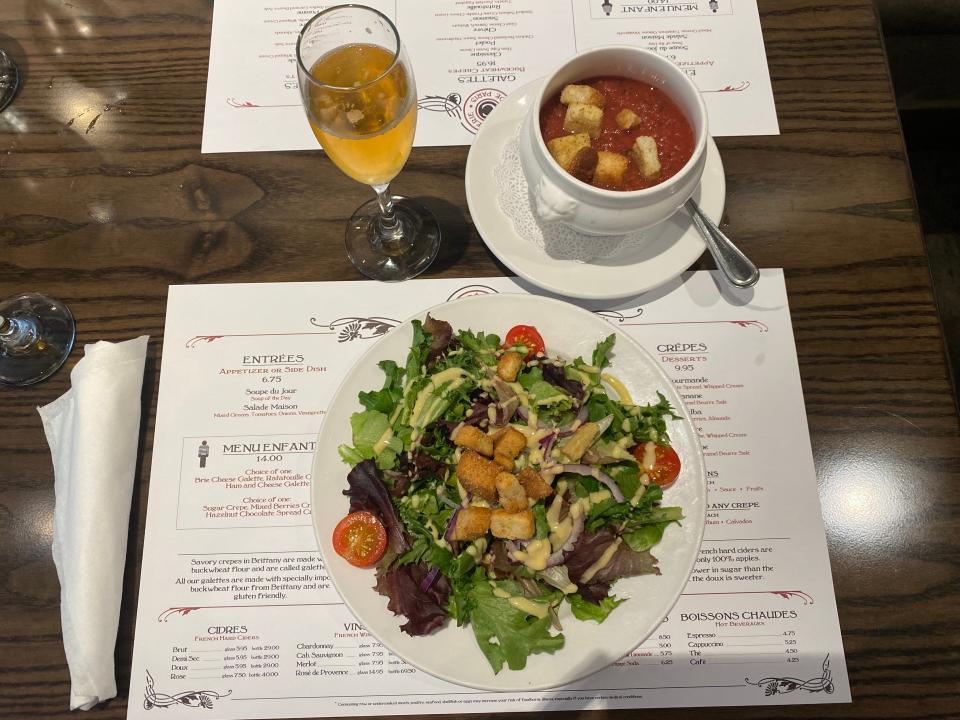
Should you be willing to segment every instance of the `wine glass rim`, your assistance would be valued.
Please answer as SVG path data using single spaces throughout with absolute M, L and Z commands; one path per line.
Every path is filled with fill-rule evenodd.
M 389 74 L 396 67 L 401 55 L 401 39 L 394 23 L 383 13 L 371 7 L 355 3 L 345 3 L 327 8 L 315 14 L 305 23 L 298 36 L 296 48 L 297 63 L 305 76 L 315 85 L 341 91 L 356 91 L 373 85 Z M 320 17 L 339 10 L 348 8 L 354 8 L 368 11 L 384 20 L 392 32 L 396 42 L 393 57 L 388 67 L 374 79 L 360 85 L 340 86 L 322 82 L 313 77 L 311 70 L 304 65 L 301 54 L 301 44 L 305 31 Z

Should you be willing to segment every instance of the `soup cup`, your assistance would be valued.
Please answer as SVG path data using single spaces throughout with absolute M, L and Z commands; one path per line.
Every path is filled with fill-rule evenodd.
M 587 235 L 620 235 L 649 228 L 669 218 L 689 199 L 699 184 L 705 163 L 708 131 L 706 109 L 699 90 L 684 72 L 670 61 L 648 50 L 627 46 L 607 46 L 584 52 L 568 60 L 546 78 L 529 109 L 519 135 L 519 151 L 521 166 L 531 194 L 534 210 L 541 221 L 548 224 L 561 223 Z M 552 157 L 542 137 L 539 120 L 541 108 L 567 84 L 576 83 L 599 76 L 617 76 L 638 80 L 658 88 L 675 102 L 691 125 L 694 136 L 694 149 L 691 157 L 679 172 L 663 182 L 642 190 L 620 191 L 597 188 L 570 175 Z

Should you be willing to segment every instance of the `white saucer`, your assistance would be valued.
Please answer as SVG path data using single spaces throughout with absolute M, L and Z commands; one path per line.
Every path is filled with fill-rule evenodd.
M 685 211 L 681 210 L 668 220 L 644 233 L 644 243 L 632 249 L 625 249 L 612 258 L 585 262 L 553 257 L 529 240 L 519 235 L 512 221 L 499 205 L 496 170 L 507 144 L 513 140 L 542 82 L 538 79 L 511 93 L 484 121 L 469 151 L 465 172 L 466 195 L 473 222 L 488 247 L 503 263 L 521 277 L 542 288 L 563 296 L 586 299 L 614 299 L 642 293 L 672 280 L 690 267 L 705 250 L 705 244 Z M 701 182 L 693 197 L 709 218 L 718 223 L 722 214 L 725 201 L 725 176 L 719 152 L 713 139 L 708 137 L 707 158 Z

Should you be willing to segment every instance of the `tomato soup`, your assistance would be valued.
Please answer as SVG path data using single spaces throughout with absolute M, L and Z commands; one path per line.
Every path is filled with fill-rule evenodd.
M 690 159 L 694 151 L 695 139 L 692 127 L 678 106 L 661 90 L 641 81 L 620 77 L 598 77 L 580 81 L 575 84 L 589 86 L 604 96 L 603 116 L 598 137 L 591 139 L 593 150 L 617 153 L 628 157 L 636 139 L 642 135 L 655 139 L 660 166 L 659 172 L 651 177 L 644 176 L 634 161 L 630 162 L 617 186 L 596 182 L 591 183 L 600 188 L 627 191 L 644 189 L 663 182 L 678 173 Z M 572 133 L 563 128 L 567 106 L 561 103 L 559 91 L 543 105 L 540 115 L 540 129 L 545 143 Z M 631 128 L 625 130 L 617 121 L 617 115 L 624 109 L 632 111 L 636 115 Z

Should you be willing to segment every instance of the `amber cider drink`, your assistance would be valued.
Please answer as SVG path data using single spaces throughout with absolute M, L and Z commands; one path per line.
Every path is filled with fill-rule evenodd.
M 416 93 L 402 63 L 394 63 L 394 54 L 379 46 L 370 44 L 348 44 L 330 51 L 318 59 L 311 68 L 310 74 L 320 85 L 310 85 L 308 119 L 315 135 L 328 156 L 346 174 L 357 181 L 374 186 L 388 183 L 400 172 L 408 157 L 413 143 L 416 121 Z

